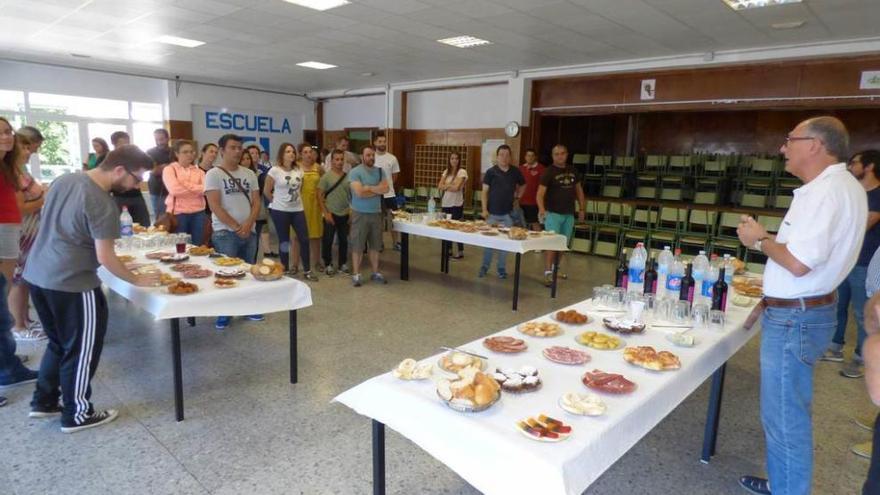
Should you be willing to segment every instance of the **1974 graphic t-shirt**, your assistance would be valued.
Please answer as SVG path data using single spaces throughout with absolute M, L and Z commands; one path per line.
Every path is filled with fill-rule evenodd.
M 221 204 L 224 210 L 239 223 L 244 223 L 248 218 L 251 210 L 250 199 L 252 191 L 258 190 L 258 183 L 256 174 L 251 170 L 240 166 L 234 171 L 228 171 L 232 178 L 220 167 L 215 167 L 206 173 L 205 182 L 205 191 L 220 191 Z M 223 223 L 216 214 L 212 212 L 212 226 L 214 231 L 231 230 L 231 227 Z M 241 193 L 242 188 L 247 195 Z M 235 184 L 241 184 L 240 188 Z

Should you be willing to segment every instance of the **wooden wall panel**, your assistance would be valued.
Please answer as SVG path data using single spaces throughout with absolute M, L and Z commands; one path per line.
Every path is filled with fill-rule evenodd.
M 710 68 L 683 69 L 538 80 L 533 83 L 533 108 L 572 106 L 638 104 L 638 107 L 609 107 L 563 110 L 558 111 L 587 114 L 687 109 L 718 109 L 717 103 L 685 103 L 697 100 L 724 100 L 772 98 L 821 98 L 880 94 L 880 90 L 859 90 L 859 72 L 867 70 L 880 70 L 880 56 L 819 60 L 778 62 Z M 835 100 L 780 101 L 727 103 L 723 105 L 751 108 L 776 108 L 795 107 L 824 108 L 845 106 L 880 107 L 880 101 L 839 99 Z M 640 83 L 641 79 L 657 79 L 656 100 L 645 102 L 640 100 Z M 656 104 L 664 102 L 682 102 L 673 106 Z
M 415 159 L 415 144 L 435 144 L 475 146 L 480 147 L 485 139 L 505 139 L 504 130 L 499 128 L 491 128 L 489 129 L 448 129 L 426 130 L 403 130 L 404 139 L 403 152 L 399 157 L 401 168 L 401 183 L 405 187 L 412 187 L 412 167 Z M 511 139 L 507 138 L 507 144 L 511 145 L 515 160 L 519 160 L 518 153 L 517 138 Z M 480 182 L 474 180 L 470 181 L 472 187 Z
M 193 140 L 193 125 L 191 121 L 173 120 L 169 120 L 166 127 L 169 131 L 170 137 L 172 139 L 180 139 Z

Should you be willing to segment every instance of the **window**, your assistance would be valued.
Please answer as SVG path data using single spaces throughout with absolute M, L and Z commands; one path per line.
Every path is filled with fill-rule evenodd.
M 140 121 L 159 121 L 163 120 L 163 109 L 161 104 L 155 103 L 132 102 L 131 118 Z
M 145 151 L 155 146 L 155 140 L 153 134 L 155 130 L 163 127 L 162 122 L 134 122 L 133 125 L 132 144 L 136 145 Z
M 25 108 L 24 99 L 24 93 L 20 91 L 16 91 L 0 90 L 0 111 L 24 112 Z
M 29 93 L 29 100 L 30 110 L 68 116 L 74 116 L 98 118 L 106 118 L 129 119 L 129 113 L 128 102 L 124 100 L 116 100 L 41 93 Z

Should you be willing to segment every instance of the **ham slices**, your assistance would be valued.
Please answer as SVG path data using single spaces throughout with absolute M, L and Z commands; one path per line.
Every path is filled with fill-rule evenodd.
M 484 339 L 483 344 L 486 348 L 492 351 L 502 353 L 516 353 L 525 351 L 527 349 L 527 345 L 524 340 L 508 336 L 497 336 Z
M 590 358 L 589 354 L 583 351 L 562 346 L 553 346 L 543 349 L 543 355 L 548 359 L 557 363 L 569 365 L 578 365 L 586 363 Z
M 609 373 L 596 369 L 591 372 L 586 372 L 581 379 L 585 386 L 591 389 L 607 393 L 616 394 L 627 394 L 633 392 L 636 387 L 635 383 L 627 379 L 622 375 L 613 373 Z

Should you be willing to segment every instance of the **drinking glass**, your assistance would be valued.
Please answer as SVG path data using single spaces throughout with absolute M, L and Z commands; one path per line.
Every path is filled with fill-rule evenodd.
M 653 321 L 655 317 L 655 312 L 657 301 L 655 294 L 649 294 L 644 294 L 643 299 L 645 303 L 645 309 L 644 311 L 645 319 Z
M 616 309 L 620 309 L 624 308 L 624 303 L 626 296 L 626 292 L 624 288 L 617 287 L 612 289 L 609 307 Z
M 602 287 L 594 287 L 592 291 L 592 302 L 594 306 L 598 305 L 603 304 L 604 294 L 607 291 Z
M 177 254 L 184 254 L 186 251 L 186 234 L 173 234 L 172 236 L 174 240 Z
M 656 320 L 669 322 L 672 320 L 671 315 L 673 306 L 675 301 L 668 298 L 664 298 L 656 301 L 655 302 L 654 319 Z
M 133 240 L 132 241 L 131 246 L 132 246 L 132 250 L 137 251 L 142 251 L 145 249 L 144 246 L 144 242 L 143 238 L 136 236 L 131 239 Z
M 672 321 L 677 324 L 684 324 L 689 322 L 690 318 L 690 312 L 691 306 L 689 301 L 680 300 L 675 302 L 672 311 Z
M 645 307 L 645 302 L 638 300 L 630 300 L 628 307 L 628 319 L 635 322 L 640 323 L 644 322 L 643 318 L 643 314 Z
M 698 303 L 693 306 L 692 311 L 692 318 L 694 327 L 699 328 L 705 328 L 708 324 L 709 314 L 710 308 L 708 304 L 702 303 Z
M 723 311 L 717 310 L 712 310 L 709 314 L 709 330 L 720 331 L 724 330 L 725 320 L 725 315 Z

